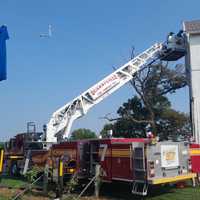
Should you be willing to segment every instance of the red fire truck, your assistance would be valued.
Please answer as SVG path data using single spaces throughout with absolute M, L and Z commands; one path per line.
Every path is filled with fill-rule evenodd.
M 58 162 L 63 160 L 64 166 L 60 164 L 59 172 L 63 172 L 67 175 L 77 172 L 80 178 L 89 178 L 94 176 L 95 165 L 101 165 L 101 176 L 103 180 L 111 182 L 115 180 L 133 182 L 133 193 L 146 195 L 149 184 L 159 184 L 177 181 L 181 181 L 187 179 L 194 179 L 197 174 L 191 173 L 200 171 L 199 163 L 200 155 L 199 157 L 200 132 L 195 132 L 195 142 L 198 144 L 192 144 L 190 151 L 188 143 L 182 142 L 153 142 L 149 139 L 118 139 L 114 138 L 110 139 L 89 140 L 69 142 L 60 142 L 69 136 L 73 121 L 85 115 L 92 107 L 100 102 L 127 83 L 134 77 L 134 74 L 143 69 L 148 65 L 158 60 L 175 61 L 186 55 L 190 66 L 192 66 L 191 62 L 194 58 L 191 53 L 194 49 L 191 45 L 195 45 L 196 34 L 193 43 L 191 43 L 193 33 L 188 30 L 190 26 L 185 24 L 185 31 L 178 34 L 170 34 L 166 42 L 162 43 L 157 43 L 152 46 L 128 62 L 74 99 L 53 113 L 43 137 L 45 140 L 43 144 L 48 149 L 44 151 L 32 153 L 31 162 L 40 165 L 44 166 L 44 163 L 48 163 L 53 170 L 53 174 L 57 174 Z M 190 85 L 191 90 L 195 95 L 194 86 Z M 192 105 L 200 110 L 197 105 L 200 105 L 197 103 Z M 199 116 L 195 116 L 193 122 Z M 191 76 L 191 81 L 195 76 Z M 198 128 L 193 129 L 198 131 Z
M 40 132 L 36 132 L 35 124 L 32 122 L 28 122 L 27 125 L 27 132 L 18 134 L 7 142 L 5 143 L 4 148 L 2 151 L 1 159 L 5 161 L 2 165 L 2 171 L 5 167 L 5 171 L 11 175 L 19 175 L 23 172 L 25 159 L 29 153 L 28 152 L 35 150 L 39 150 L 43 149 L 43 145 L 40 141 L 41 135 L 44 133 Z
M 53 175 L 59 176 L 60 171 L 62 170 L 61 177 L 64 179 L 76 173 L 77 179 L 90 179 L 94 177 L 96 172 L 96 166 L 100 165 L 100 176 L 102 181 L 105 182 L 121 181 L 130 183 L 133 186 L 132 193 L 142 195 L 146 195 L 148 190 L 148 186 L 182 181 L 195 178 L 197 174 L 192 172 L 192 170 L 189 143 L 185 142 L 171 142 L 173 141 L 158 142 L 154 139 L 142 138 L 109 138 L 105 139 L 96 139 L 62 142 L 63 143 L 53 145 L 51 149 L 41 154 L 36 154 L 32 156 L 32 162 L 40 166 L 44 166 L 47 162 Z M 60 167 L 60 161 L 62 164 L 62 169 Z
M 159 184 L 185 180 L 186 179 L 194 179 L 199 170 L 199 158 L 197 154 L 199 145 L 192 144 L 190 151 L 188 144 L 183 142 L 157 142 L 153 144 L 149 139 L 119 139 L 113 138 L 109 139 L 88 140 L 71 142 L 63 142 L 53 145 L 48 152 L 44 154 L 44 157 L 48 157 L 51 162 L 52 171 L 58 171 L 58 162 L 64 158 L 64 164 L 59 171 L 64 170 L 64 174 L 68 175 L 77 172 L 80 178 L 91 178 L 94 174 L 96 165 L 101 165 L 101 176 L 103 180 L 111 182 L 116 180 L 121 181 L 125 181 L 133 183 L 133 193 L 146 195 L 149 184 Z M 174 61 L 184 56 L 187 48 L 185 36 L 180 33 L 176 35 L 171 34 L 168 39 L 167 43 L 157 44 L 154 45 L 114 72 L 70 102 L 56 111 L 52 116 L 51 120 L 47 126 L 46 139 L 47 144 L 56 142 L 65 136 L 68 137 L 71 126 L 74 120 L 86 114 L 89 109 L 104 99 L 130 80 L 137 71 L 142 69 L 147 65 L 158 60 Z M 39 154 L 32 161 L 39 161 Z

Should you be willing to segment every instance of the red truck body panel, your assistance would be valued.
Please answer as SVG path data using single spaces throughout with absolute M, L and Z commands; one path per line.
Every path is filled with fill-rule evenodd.
M 68 174 L 70 168 L 69 163 L 74 161 L 75 165 L 74 170 L 71 174 L 72 174 L 76 171 L 80 178 L 91 178 L 95 176 L 95 168 L 96 164 L 100 164 L 101 168 L 101 176 L 104 181 L 112 182 L 114 180 L 130 182 L 141 179 L 145 180 L 149 179 L 149 174 L 148 170 L 149 160 L 147 162 L 147 158 L 153 158 L 160 159 L 160 147 L 161 143 L 158 143 L 157 148 L 150 153 L 149 148 L 153 149 L 154 144 L 152 145 L 152 140 L 145 138 L 110 138 L 106 139 L 91 139 L 72 141 L 68 141 L 53 145 L 46 155 L 43 151 L 44 158 L 50 159 L 52 164 L 53 169 L 58 169 L 59 159 L 62 159 L 64 164 L 63 168 L 64 174 Z M 188 163 L 191 158 L 192 165 L 192 172 L 196 173 L 200 172 L 200 145 L 195 144 L 191 144 L 190 149 L 190 155 L 188 154 L 188 159 L 183 161 Z M 144 147 L 144 167 L 146 172 L 142 174 L 138 174 L 135 169 L 138 168 L 138 162 L 136 163 L 135 149 Z M 164 176 L 162 170 L 159 172 L 160 168 L 156 171 L 157 173 L 157 178 L 160 172 L 159 176 Z M 184 144 L 180 147 L 182 148 L 180 156 L 185 153 L 184 148 Z M 184 169 L 188 169 L 185 163 L 180 163 L 181 167 L 184 166 Z M 173 146 L 173 143 L 168 142 L 169 145 Z M 36 158 L 43 158 L 38 155 Z M 33 161 L 38 160 L 33 157 Z M 43 164 L 44 160 L 45 159 L 41 159 Z M 168 173 L 166 168 L 165 170 L 167 174 Z M 160 165 L 159 161 L 156 162 Z M 157 153 L 154 155 L 155 151 Z M 163 144 L 166 146 L 166 143 Z M 199 152 L 199 155 L 196 153 Z M 186 146 L 188 147 L 188 143 Z M 176 174 L 177 172 L 173 172 Z
M 190 145 L 190 151 L 191 161 L 192 167 L 192 171 L 196 173 L 200 173 L 200 145 L 198 144 L 193 143 L 193 144 Z

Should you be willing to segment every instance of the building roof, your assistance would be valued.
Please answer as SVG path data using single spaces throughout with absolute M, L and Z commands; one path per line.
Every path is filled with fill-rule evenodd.
M 190 21 L 184 21 L 183 23 L 183 27 L 184 31 L 185 31 L 190 34 L 195 34 L 200 33 L 200 20 L 194 20 Z

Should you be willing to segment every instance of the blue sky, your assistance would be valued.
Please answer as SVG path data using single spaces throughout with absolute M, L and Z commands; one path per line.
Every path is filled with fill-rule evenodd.
M 75 0 L 71 1 L 67 0 L 36 0 L 32 1 L 22 0 L 0 0 L 0 7 L 1 11 L 0 18 L 0 24 L 6 24 L 8 27 L 10 38 L 7 42 L 8 66 L 8 80 L 0 83 L 0 140 L 5 140 L 19 132 L 26 131 L 26 121 L 36 121 L 38 130 L 41 130 L 43 124 L 48 122 L 52 113 L 58 108 L 63 105 L 111 72 L 113 66 L 116 68 L 127 61 L 130 55 L 131 46 L 134 45 L 137 53 L 141 52 L 154 43 L 162 41 L 166 38 L 166 34 L 171 31 L 177 32 L 181 28 L 183 20 L 200 19 L 199 11 L 200 1 L 190 0 L 192 1 L 182 0 L 178 1 L 168 0 L 164 1 L 156 0 L 149 1 L 145 0 L 126 0 L 122 1 L 110 0 L 103 0 L 99 1 L 95 0 Z M 114 114 L 120 105 L 135 93 L 130 86 L 126 85 L 121 89 L 90 111 L 87 116 L 75 122 L 73 128 L 84 127 L 89 128 L 97 132 L 100 131 L 105 121 L 98 119 L 108 113 Z M 170 97 L 175 108 L 182 111 L 188 112 L 188 94 L 187 87 Z M 48 31 L 48 24 L 52 24 L 53 34 L 52 38 L 39 38 L 40 33 Z

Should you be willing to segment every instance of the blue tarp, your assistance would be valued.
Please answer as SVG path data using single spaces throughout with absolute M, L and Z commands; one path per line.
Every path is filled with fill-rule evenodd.
M 4 24 L 3 26 L 0 27 L 0 81 L 8 79 L 7 78 L 7 71 L 6 67 L 7 69 L 6 62 L 6 40 L 9 39 L 7 28 Z

